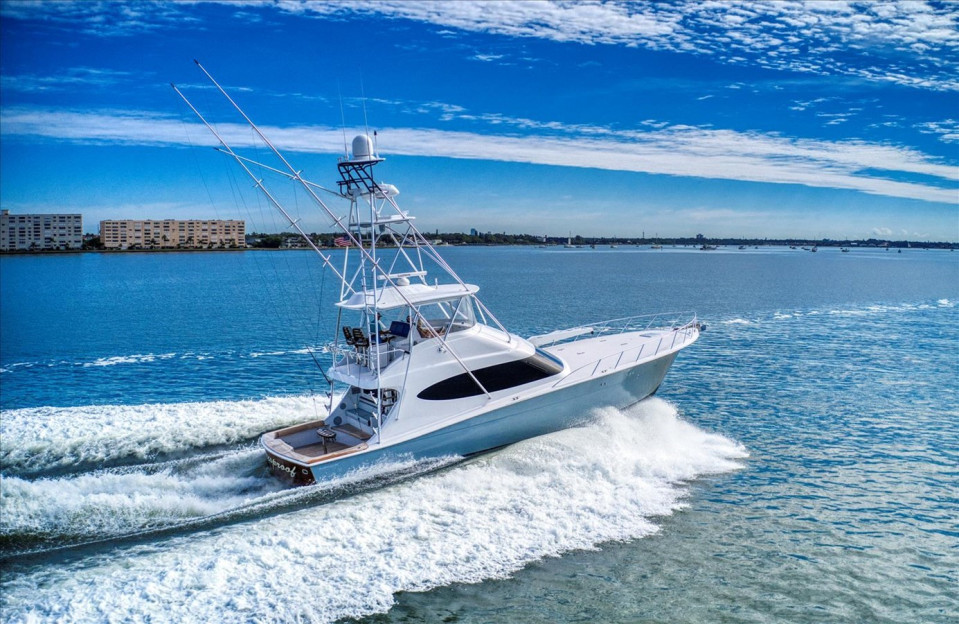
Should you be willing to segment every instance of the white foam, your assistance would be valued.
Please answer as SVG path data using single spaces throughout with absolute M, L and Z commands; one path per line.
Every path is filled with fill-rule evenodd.
M 292 355 L 306 355 L 317 352 L 324 353 L 328 352 L 328 348 L 324 346 L 325 347 L 303 347 L 298 349 L 288 350 L 282 350 L 266 352 L 251 352 L 248 356 L 252 358 L 267 357 L 272 357 Z
M 658 530 L 654 520 L 681 507 L 687 491 L 682 482 L 700 475 L 733 470 L 746 453 L 739 443 L 705 432 L 679 419 L 671 405 L 653 398 L 627 414 L 606 410 L 594 425 L 520 443 L 495 454 L 450 469 L 308 509 L 216 529 L 6 577 L 3 583 L 6 618 L 85 622 L 141 619 L 153 622 L 292 621 L 324 622 L 388 611 L 397 591 L 420 591 L 455 582 L 471 582 L 507 576 L 532 561 L 576 549 L 594 548 L 605 541 L 640 538 Z
M 96 367 L 113 366 L 121 364 L 142 363 L 147 363 L 159 360 L 171 359 L 177 355 L 174 353 L 167 353 L 163 354 L 138 354 L 122 356 L 115 356 L 95 359 L 93 362 L 86 362 L 81 365 L 85 367 Z
M 179 453 L 208 446 L 234 444 L 251 439 L 264 431 L 327 415 L 325 397 L 296 396 L 267 398 L 262 400 L 178 403 L 125 406 L 108 405 L 66 408 L 44 407 L 3 411 L 0 420 L 0 464 L 6 474 L 32 474 L 47 470 L 92 462 L 100 464 L 132 459 L 147 460 L 161 453 Z
M 917 310 L 927 310 L 936 307 L 926 303 L 907 303 L 896 304 L 879 304 L 867 305 L 861 308 L 847 309 L 841 308 L 824 310 L 823 312 L 832 316 L 849 317 L 864 317 L 877 315 L 913 312 Z M 947 306 L 937 305 L 940 307 L 949 307 Z
M 36 366 L 43 365 L 37 362 L 17 362 L 15 363 L 9 363 L 4 365 L 4 372 L 12 372 L 17 369 L 22 368 L 28 369 Z
M 722 324 L 729 325 L 750 325 L 754 322 L 744 319 L 740 318 L 730 319 L 731 320 L 722 321 Z
M 283 489 L 276 479 L 253 476 L 253 472 L 263 464 L 263 453 L 257 448 L 228 453 L 203 461 L 186 471 L 177 470 L 176 462 L 159 471 L 150 473 L 141 471 L 104 471 L 54 479 L 25 480 L 15 477 L 4 477 L 0 499 L 4 512 L 0 518 L 0 535 L 43 535 L 56 538 L 100 539 L 178 523 L 186 519 L 207 516 L 248 504 L 259 497 Z
M 267 356 L 281 356 L 289 354 L 285 351 L 274 351 L 272 352 L 253 352 L 249 354 L 249 357 L 254 358 L 262 357 Z
M 4 364 L 4 368 L 0 372 L 10 372 L 18 368 L 29 368 L 37 366 L 53 367 L 58 366 L 77 366 L 85 368 L 94 368 L 141 364 L 173 359 L 188 359 L 205 360 L 223 356 L 256 358 L 267 356 L 303 355 L 313 352 L 327 352 L 326 347 L 316 347 L 307 346 L 291 350 L 278 350 L 266 352 L 252 352 L 248 354 L 235 354 L 231 352 L 203 353 L 191 352 L 181 353 L 160 353 L 130 354 L 99 357 L 92 360 L 52 360 L 40 362 L 21 362 Z
M 352 472 L 346 476 L 307 488 L 293 488 L 265 472 L 265 454 L 257 446 L 244 449 L 145 466 L 101 471 L 59 478 L 29 480 L 13 477 L 4 477 L 0 500 L 4 512 L 0 517 L 0 535 L 12 540 L 25 537 L 44 540 L 34 547 L 41 549 L 144 533 L 206 520 L 208 524 L 226 515 L 251 516 L 255 512 L 319 495 L 335 488 L 397 474 L 431 470 L 463 458 L 451 457 L 427 461 L 405 460 L 379 463 Z

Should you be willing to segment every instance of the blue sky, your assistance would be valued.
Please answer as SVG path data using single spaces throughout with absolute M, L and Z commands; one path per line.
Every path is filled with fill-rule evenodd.
M 1 2 L 0 7 L 0 205 L 14 212 L 82 212 L 87 232 L 105 218 L 247 218 L 248 229 L 283 230 L 283 221 L 267 216 L 234 165 L 210 148 L 212 139 L 168 85 L 175 82 L 238 148 L 265 162 L 268 157 L 191 61 L 199 59 L 310 180 L 333 187 L 344 135 L 376 128 L 381 178 L 400 187 L 400 205 L 411 210 L 424 230 L 604 235 L 823 237 L 959 241 L 959 5 L 933 2 L 865 3 L 846 2 L 776 3 L 361 2 Z M 312 231 L 332 228 L 282 181 L 268 180 Z

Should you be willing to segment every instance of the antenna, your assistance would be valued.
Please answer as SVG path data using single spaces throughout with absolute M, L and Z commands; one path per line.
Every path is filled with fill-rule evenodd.
M 348 159 L 349 155 L 347 143 L 347 136 L 345 126 L 345 116 L 343 104 L 343 99 L 341 90 L 339 80 L 337 80 L 337 84 L 340 108 L 341 110 L 341 128 L 343 133 L 344 153 L 344 158 Z
M 369 128 L 367 116 L 366 103 L 364 83 L 363 79 L 361 74 L 360 78 L 361 84 L 361 92 L 363 107 L 365 132 L 368 137 L 369 134 Z

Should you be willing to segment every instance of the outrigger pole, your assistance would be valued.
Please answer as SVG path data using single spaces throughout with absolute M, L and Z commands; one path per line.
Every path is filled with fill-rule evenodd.
M 290 177 L 301 184 L 313 199 L 341 229 L 348 235 L 350 239 L 372 263 L 373 259 L 363 250 L 361 242 L 352 233 L 348 227 L 343 226 L 340 218 L 329 209 L 300 174 L 301 173 L 292 166 L 259 128 L 246 114 L 204 67 L 200 64 L 198 60 L 194 60 L 196 65 L 245 120 L 248 124 L 287 168 L 290 172 Z
M 363 246 L 361 241 L 356 238 L 349 228 L 343 225 L 342 220 L 323 202 L 297 170 L 289 163 L 272 143 L 204 67 L 194 58 L 195 63 L 211 82 L 239 113 L 260 138 L 290 171 L 289 177 L 299 182 L 313 199 L 349 238 L 363 258 L 369 261 L 374 272 L 379 272 L 385 282 L 394 287 L 395 291 L 412 310 L 419 314 L 418 309 L 400 289 L 389 274 L 381 269 L 376 259 Z M 172 87 L 217 139 L 223 147 L 227 154 L 231 155 L 273 204 L 324 261 L 324 266 L 330 267 L 343 284 L 347 284 L 347 280 L 333 266 L 328 256 L 324 255 L 297 223 L 268 191 L 237 154 L 230 147 L 177 87 L 171 83 Z M 488 399 L 493 399 L 489 392 L 448 344 L 443 336 L 438 334 L 437 337 L 445 349 L 457 362 Z M 351 292 L 357 292 L 351 286 L 347 286 Z
M 329 267 L 340 280 L 346 283 L 346 281 L 333 265 L 330 258 L 322 252 L 299 225 L 298 220 L 293 218 L 273 196 L 262 183 L 262 179 L 258 179 L 246 165 L 243 158 L 236 154 L 212 126 L 199 112 L 178 88 L 171 82 L 172 87 L 216 138 L 223 147 L 222 151 L 233 157 L 251 179 L 255 180 L 255 185 L 268 199 L 271 203 L 289 222 L 292 227 L 307 241 L 310 246 L 322 259 L 325 266 Z

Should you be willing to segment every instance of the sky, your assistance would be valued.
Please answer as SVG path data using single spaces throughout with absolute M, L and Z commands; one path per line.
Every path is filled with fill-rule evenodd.
M 404 2 L 397 1 L 49 2 L 1 0 L 0 5 L 0 207 L 15 213 L 80 212 L 87 232 L 97 233 L 100 219 L 246 218 L 248 231 L 288 231 L 229 158 L 211 148 L 216 142 L 171 87 L 174 82 L 240 153 L 274 167 L 276 162 L 193 62 L 197 58 L 307 179 L 335 189 L 337 159 L 355 134 L 376 130 L 379 178 L 400 188 L 399 202 L 425 231 L 488 231 L 558 236 L 688 236 L 959 241 L 959 4 L 932 2 Z M 259 168 L 257 174 L 309 231 L 332 231 L 329 221 L 285 180 Z M 345 213 L 345 204 L 333 197 L 333 212 Z

